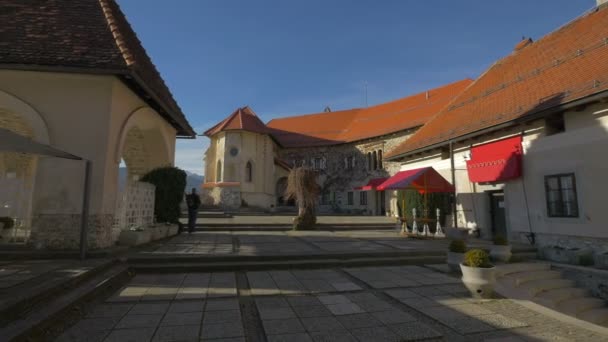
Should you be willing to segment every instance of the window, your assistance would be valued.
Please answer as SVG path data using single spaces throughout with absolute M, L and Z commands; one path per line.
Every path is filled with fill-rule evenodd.
M 381 169 L 383 168 L 382 156 L 383 154 L 382 150 L 378 150 L 378 168 Z
M 352 191 L 347 193 L 347 204 L 351 206 L 354 205 L 354 193 Z
M 550 217 L 567 217 L 574 218 L 579 217 L 577 197 L 575 178 L 574 173 L 569 173 L 567 174 L 562 174 L 545 176 L 545 184 L 547 207 L 547 215 Z
M 216 172 L 216 182 L 221 182 L 222 180 L 222 173 L 221 175 L 222 169 L 222 164 L 220 160 L 217 161 Z
M 360 201 L 360 205 L 367 205 L 367 193 L 366 191 L 362 191 L 360 192 L 359 193 Z
M 377 152 L 375 151 L 373 151 L 372 155 L 373 163 L 372 161 L 373 165 L 373 166 L 372 170 L 376 170 L 378 165 L 377 160 Z
M 313 166 L 315 170 L 319 170 L 322 169 L 322 158 L 314 158 L 314 166 Z
M 324 191 L 321 195 L 321 205 L 328 205 L 330 201 L 330 192 L 328 191 Z
M 371 152 L 368 152 L 367 154 L 367 158 L 368 170 L 372 170 L 372 159 Z
M 355 157 L 353 156 L 348 156 L 350 157 L 345 157 L 344 161 L 345 163 L 345 169 L 354 169 L 355 165 Z
M 564 132 L 565 130 L 564 114 L 562 113 L 557 113 L 559 114 L 552 115 L 546 118 L 545 121 L 545 134 L 548 136 Z
M 246 167 L 246 181 L 248 182 L 252 182 L 253 180 L 253 169 L 252 164 L 251 162 L 247 162 Z

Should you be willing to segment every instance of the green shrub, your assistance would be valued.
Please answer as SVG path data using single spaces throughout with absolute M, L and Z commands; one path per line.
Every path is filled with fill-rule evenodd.
M 462 240 L 452 240 L 449 246 L 449 251 L 455 253 L 465 253 L 466 251 L 466 245 L 464 241 Z
M 14 219 L 10 217 L 0 217 L 0 223 L 2 223 L 4 228 L 5 229 L 9 229 L 13 227 L 14 225 Z
M 155 185 L 155 204 L 154 213 L 158 222 L 178 223 L 181 212 L 180 208 L 180 204 L 183 199 L 186 183 L 186 173 L 181 169 L 174 167 L 161 167 L 151 171 L 142 177 L 141 181 L 150 183 Z
M 490 263 L 489 256 L 484 250 L 478 249 L 474 249 L 465 253 L 464 258 L 464 265 L 467 266 L 472 267 L 487 268 L 492 267 L 492 264 Z
M 505 237 L 501 235 L 498 235 L 494 237 L 493 241 L 494 245 L 497 245 L 504 246 L 508 245 L 508 241 Z

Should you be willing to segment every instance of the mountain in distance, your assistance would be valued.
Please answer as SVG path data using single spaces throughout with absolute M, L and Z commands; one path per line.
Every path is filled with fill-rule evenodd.
M 185 171 L 187 175 L 187 184 L 185 190 L 185 191 L 189 193 L 190 192 L 192 188 L 196 188 L 199 193 L 200 193 L 201 186 L 204 182 L 204 176 L 194 173 L 187 171 Z
M 204 182 L 204 176 L 184 170 L 187 176 L 185 192 L 190 192 L 193 187 L 197 189 L 200 193 L 201 186 Z M 126 167 L 119 167 L 119 177 L 118 175 L 119 183 L 119 189 L 124 189 L 127 179 L 128 172 Z

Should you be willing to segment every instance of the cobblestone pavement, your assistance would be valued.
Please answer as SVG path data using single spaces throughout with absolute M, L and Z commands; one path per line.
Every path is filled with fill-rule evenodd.
M 417 266 L 381 267 L 257 272 L 168 274 L 157 275 L 149 274 L 138 275 L 128 284 L 101 304 L 89 309 L 83 319 L 65 331 L 58 341 L 205 341 L 226 342 L 249 341 L 357 341 L 361 342 L 430 340 L 463 341 L 608 341 L 608 337 L 540 314 L 507 299 L 477 300 L 471 299 L 459 280 L 428 268 Z
M 446 239 L 423 239 L 405 238 L 394 231 L 379 230 L 377 231 L 291 231 L 215 232 L 196 232 L 192 234 L 182 234 L 137 253 L 138 257 L 155 257 L 167 255 L 183 255 L 220 257 L 229 255 L 240 256 L 299 255 L 339 254 L 348 253 L 364 254 L 369 253 L 395 253 L 427 251 L 445 252 L 448 243 Z M 468 243 L 471 247 L 488 246 L 491 242 L 480 240 L 470 239 Z

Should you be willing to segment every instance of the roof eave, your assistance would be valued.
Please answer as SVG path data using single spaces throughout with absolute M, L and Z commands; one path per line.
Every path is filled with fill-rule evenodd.
M 457 142 L 475 137 L 475 136 L 518 125 L 527 122 L 539 119 L 558 112 L 582 105 L 593 103 L 608 96 L 608 89 L 587 96 L 582 98 L 581 98 L 536 112 L 528 115 L 495 125 L 478 130 L 473 132 L 458 136 L 429 145 L 405 152 L 392 156 L 384 157 L 388 161 L 396 161 L 399 159 L 405 158 L 415 154 L 421 153 L 445 146 L 447 144 Z
M 190 125 L 186 122 L 177 122 L 184 121 L 179 119 L 180 114 L 167 109 L 167 106 L 146 85 L 136 74 L 126 69 L 109 69 L 82 67 L 54 66 L 48 65 L 24 64 L 5 64 L 0 64 L 0 69 L 5 70 L 31 71 L 36 72 L 58 72 L 80 74 L 105 75 L 110 76 L 117 76 L 128 86 L 135 92 L 138 93 L 133 87 L 133 82 L 147 94 L 148 98 L 144 95 L 138 94 L 147 102 L 151 101 L 168 114 L 164 116 L 166 121 L 170 123 L 177 131 L 177 136 L 181 138 L 194 138 L 196 134 Z

